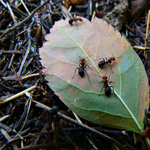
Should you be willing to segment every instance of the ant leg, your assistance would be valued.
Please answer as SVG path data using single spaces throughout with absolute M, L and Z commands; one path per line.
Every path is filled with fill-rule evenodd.
M 76 21 L 75 24 L 78 31 L 77 23 Z
M 78 52 L 77 54 L 78 56 L 81 60 L 82 57 L 78 55 Z
M 112 81 L 110 81 L 108 84 L 115 83 Z
M 90 66 L 86 64 L 85 66 L 86 68 L 86 66 L 92 70 L 93 70 Z
M 85 73 L 86 73 L 90 84 L 91 84 L 89 76 L 86 70 L 84 68 Z
M 100 58 L 96 59 L 93 59 L 94 61 L 102 59 L 102 61 L 106 61 L 105 60 L 104 58 Z
M 104 84 L 101 90 L 99 95 L 98 95 L 99 97 L 104 87 Z M 102 80 L 101 82 L 103 82 Z
M 114 73 L 112 69 L 112 66 L 109 64 L 108 64 L 111 69 L 112 73 Z
M 75 75 L 77 69 L 79 69 L 77 66 L 76 69 L 75 69 L 73 77 L 70 79 L 73 79 Z

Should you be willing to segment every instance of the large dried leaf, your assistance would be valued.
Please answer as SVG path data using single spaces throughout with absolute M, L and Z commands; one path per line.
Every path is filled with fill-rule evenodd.
M 56 22 L 49 35 L 46 36 L 47 41 L 40 50 L 40 53 L 42 65 L 46 67 L 46 78 L 49 82 L 49 85 L 66 105 L 80 116 L 92 122 L 111 127 L 125 129 L 139 133 L 143 127 L 144 110 L 147 108 L 149 102 L 148 83 L 147 77 L 143 65 L 138 56 L 127 41 L 118 31 L 114 31 L 113 27 L 102 20 L 96 18 L 92 23 L 82 17 L 83 22 L 78 22 L 71 27 L 68 23 L 68 19 Z M 101 93 L 100 92 L 103 86 L 102 78 L 105 74 L 113 82 L 114 91 L 108 98 L 105 94 L 103 89 Z M 75 69 L 79 64 L 79 58 L 86 58 L 86 64 L 90 66 L 85 68 L 89 76 L 90 82 L 86 73 L 85 72 L 85 77 L 81 78 L 77 71 L 74 78 L 72 79 Z M 108 66 L 102 69 L 100 69 L 97 65 L 101 58 L 108 58 L 112 56 L 116 58 L 112 65 L 112 69 Z

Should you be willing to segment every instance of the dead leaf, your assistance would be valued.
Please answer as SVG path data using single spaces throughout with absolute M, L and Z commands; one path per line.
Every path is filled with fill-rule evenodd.
M 128 42 L 117 30 L 115 32 L 113 27 L 104 20 L 95 18 L 92 23 L 82 17 L 83 22 L 78 21 L 71 26 L 69 24 L 67 19 L 56 22 L 54 27 L 51 30 L 51 34 L 46 36 L 47 41 L 40 50 L 40 55 L 42 64 L 46 69 L 46 78 L 49 82 L 49 85 L 66 105 L 79 116 L 97 124 L 128 130 L 140 133 L 143 128 L 144 109 L 149 106 L 149 89 L 147 76 L 145 70 L 141 61 Z M 89 67 L 85 68 L 87 72 L 83 78 L 78 74 L 78 68 L 73 80 L 72 78 L 81 58 L 86 58 L 86 63 Z M 105 74 L 112 83 L 114 89 L 109 97 L 105 95 L 102 78 Z M 102 69 L 97 66 L 101 58 L 108 58 L 114 56 L 116 60 L 111 65 L 112 69 L 107 65 Z M 88 77 L 89 75 L 90 83 Z

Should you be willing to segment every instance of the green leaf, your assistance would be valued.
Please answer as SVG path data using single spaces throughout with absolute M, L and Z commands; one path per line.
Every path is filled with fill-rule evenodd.
M 95 18 L 93 22 L 89 22 L 87 19 L 83 18 L 83 22 L 73 23 L 73 26 L 68 24 L 68 19 L 56 22 L 49 35 L 46 36 L 47 41 L 40 50 L 40 53 L 42 65 L 46 67 L 46 78 L 49 82 L 49 85 L 66 105 L 79 116 L 92 122 L 110 127 L 129 130 L 134 132 L 141 133 L 143 128 L 143 121 L 145 108 L 147 108 L 149 103 L 149 92 L 148 81 L 146 73 L 142 63 L 138 56 L 127 41 L 118 31 L 114 31 L 113 27 L 109 25 L 103 20 Z M 87 73 L 83 78 L 78 75 L 78 68 L 73 79 L 72 79 L 75 70 L 79 65 L 79 60 L 85 57 L 87 66 L 91 66 L 85 68 Z M 104 75 L 108 77 L 110 81 L 114 82 L 110 84 L 113 88 L 110 97 L 106 96 L 104 91 L 102 79 Z M 110 57 L 114 57 L 117 59 L 111 64 L 111 68 L 107 65 L 101 69 L 97 66 L 101 58 L 108 58 Z

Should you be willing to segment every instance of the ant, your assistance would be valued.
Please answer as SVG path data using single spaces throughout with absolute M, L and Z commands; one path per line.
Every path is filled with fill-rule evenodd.
M 44 79 L 45 75 L 44 75 L 43 71 L 41 71 L 39 72 L 40 78 L 38 82 L 39 84 L 43 85 L 47 83 L 48 82 Z
M 87 75 L 89 80 L 89 77 L 87 71 L 86 72 L 85 67 L 88 67 L 86 66 L 90 67 L 86 64 L 86 62 L 85 58 L 81 58 L 79 62 L 79 64 L 80 62 L 79 67 L 76 68 L 73 76 L 72 79 L 74 78 L 76 71 L 78 68 L 78 73 L 83 79 L 85 72 Z M 90 80 L 89 81 L 90 83 Z
M 111 62 L 116 60 L 115 57 L 110 57 L 107 61 L 107 58 L 104 59 L 103 57 L 103 61 L 102 59 L 98 64 L 99 67 L 102 68 L 107 64 L 108 65 L 111 67 L 111 71 L 112 69 L 112 68 L 110 64 L 113 63 Z M 112 72 L 113 72 L 113 71 L 112 70 Z
M 73 23 L 74 22 L 78 21 L 82 22 L 82 19 L 78 17 L 74 18 L 69 19 L 69 23 L 72 27 Z
M 103 81 L 100 81 L 104 83 L 103 87 L 102 87 L 101 91 L 102 91 L 104 87 L 105 89 L 105 95 L 109 97 L 111 94 L 111 87 L 113 88 L 113 86 L 111 86 L 108 85 L 110 84 L 114 81 L 108 81 L 107 76 L 104 76 L 102 77 Z M 100 92 L 100 93 L 101 93 L 102 92 Z

